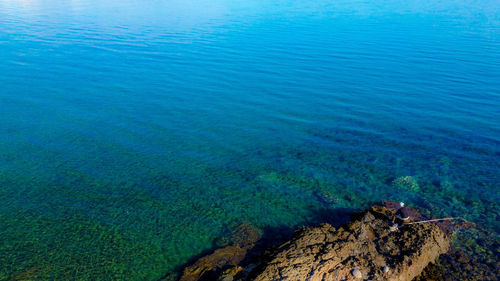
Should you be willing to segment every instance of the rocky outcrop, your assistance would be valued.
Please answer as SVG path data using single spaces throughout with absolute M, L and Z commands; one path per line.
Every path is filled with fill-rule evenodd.
M 269 281 L 274 280 L 307 281 L 340 280 L 387 280 L 410 281 L 420 274 L 429 263 L 433 262 L 442 254 L 448 251 L 449 240 L 446 234 L 436 225 L 429 223 L 406 225 L 396 231 L 390 231 L 391 222 L 388 215 L 393 213 L 386 208 L 374 206 L 370 209 L 353 215 L 351 222 L 337 229 L 328 224 L 323 224 L 318 227 L 305 227 L 296 231 L 290 240 L 257 257 L 252 257 L 249 262 L 247 253 L 255 242 L 232 245 L 218 250 L 185 269 L 181 281 L 212 280 L 222 280 L 226 281 L 241 280 Z
M 434 261 L 449 249 L 449 241 L 446 235 L 433 223 L 408 225 L 395 232 L 389 231 L 390 222 L 384 213 L 384 209 L 372 208 L 348 225 L 337 229 L 328 224 L 324 224 L 319 227 L 310 227 L 301 229 L 296 232 L 291 240 L 281 245 L 262 269 L 252 280 L 260 281 L 277 280 L 307 280 L 311 281 L 334 280 L 388 280 L 409 281 L 418 276 L 429 263 Z

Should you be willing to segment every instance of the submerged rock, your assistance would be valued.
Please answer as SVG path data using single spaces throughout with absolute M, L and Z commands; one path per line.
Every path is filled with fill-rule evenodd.
M 256 229 L 247 224 L 242 224 L 233 231 L 233 236 L 231 239 L 234 244 L 214 251 L 213 253 L 203 257 L 198 260 L 192 265 L 185 268 L 183 274 L 179 281 L 217 280 L 232 281 L 234 276 L 244 269 L 237 265 L 243 261 L 249 249 L 253 248 L 254 244 L 260 237 L 260 235 Z
M 420 188 L 415 178 L 411 176 L 405 176 L 397 178 L 393 181 L 393 185 L 399 188 L 400 188 L 412 191 L 418 191 L 421 189 Z
M 242 261 L 246 254 L 247 249 L 243 248 L 237 245 L 231 245 L 233 246 L 228 246 L 221 249 L 218 249 L 210 255 L 200 258 L 197 262 L 190 266 L 185 269 L 180 281 L 187 281 L 208 280 L 212 279 L 217 281 L 218 272 L 229 266 L 236 266 Z
M 240 266 L 235 266 L 237 267 L 228 268 L 230 269 L 225 270 L 221 277 L 220 276 L 219 281 L 233 281 L 235 276 L 244 269 Z

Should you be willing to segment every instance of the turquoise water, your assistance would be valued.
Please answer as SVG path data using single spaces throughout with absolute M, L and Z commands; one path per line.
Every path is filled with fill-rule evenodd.
M 500 197 L 500 1 L 378 1 L 251 1 L 199 0 L 111 1 L 1 0 L 0 5 L 0 251 L 0 280 L 158 280 L 209 249 L 241 223 L 249 223 L 261 229 L 290 229 L 298 225 L 341 220 L 333 214 L 366 207 L 378 200 L 402 200 L 432 216 L 462 216 L 497 236 L 500 232 L 498 204 Z

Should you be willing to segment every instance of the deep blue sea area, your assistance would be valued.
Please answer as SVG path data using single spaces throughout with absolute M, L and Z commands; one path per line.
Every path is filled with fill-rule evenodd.
M 363 209 L 380 200 L 402 201 L 433 217 L 461 216 L 497 239 L 500 231 L 500 2 L 496 0 L 411 0 L 405 1 L 209 0 L 0 0 L 0 280 L 156 280 L 176 271 L 193 258 L 215 247 L 241 223 L 251 224 L 262 231 L 288 232 L 300 225 L 343 221 L 347 211 Z M 468 244 L 469 250 L 495 255 L 495 250 Z

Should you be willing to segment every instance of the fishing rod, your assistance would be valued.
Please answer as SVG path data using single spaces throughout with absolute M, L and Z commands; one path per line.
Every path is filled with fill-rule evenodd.
M 448 220 L 460 219 L 466 221 L 464 222 L 468 222 L 466 220 L 460 217 L 446 217 L 448 218 L 433 219 L 420 221 L 408 223 L 406 223 L 400 226 L 397 224 L 390 226 L 389 230 L 390 232 L 395 231 L 402 227 L 406 225 L 410 225 L 422 223 L 432 222 Z
M 460 219 L 464 220 L 464 221 L 466 220 L 460 217 L 446 217 L 448 218 L 434 219 L 421 221 L 408 223 L 404 224 L 407 225 L 416 224 L 420 223 L 431 222 L 447 220 Z

